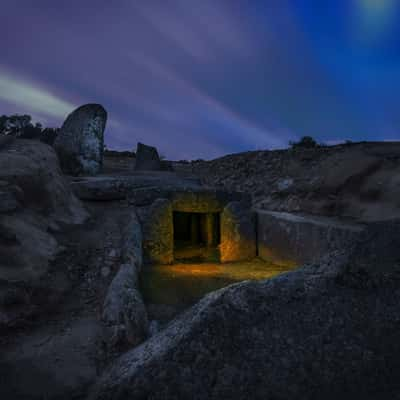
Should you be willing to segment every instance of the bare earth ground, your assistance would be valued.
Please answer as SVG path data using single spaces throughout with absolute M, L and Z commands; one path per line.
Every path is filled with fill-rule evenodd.
M 100 311 L 104 294 L 119 263 L 118 249 L 120 248 L 122 211 L 108 205 L 107 209 L 98 204 L 91 207 L 92 217 L 87 224 L 73 229 L 57 238 L 65 249 L 52 264 L 49 274 L 59 271 L 56 285 L 65 285 L 66 293 L 61 303 L 53 305 L 52 310 L 43 314 L 24 327 L 8 335 L 1 336 L 0 349 L 1 354 L 0 365 L 0 398 L 5 400 L 16 398 L 79 398 L 98 374 L 103 362 L 102 346 L 100 332 Z M 47 388 L 48 392 L 43 394 L 43 387 Z

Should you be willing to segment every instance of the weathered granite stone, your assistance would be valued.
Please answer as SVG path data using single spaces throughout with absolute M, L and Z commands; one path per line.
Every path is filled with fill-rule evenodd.
M 235 201 L 245 202 L 249 209 L 251 200 L 250 197 L 243 193 L 233 192 L 228 192 L 206 188 L 192 189 L 188 188 L 188 190 L 177 191 L 171 194 L 170 199 L 171 199 L 174 211 L 185 212 L 198 212 L 202 213 L 217 212 L 222 212 L 225 206 L 229 203 Z
M 166 199 L 157 199 L 151 206 L 146 220 L 143 225 L 143 243 L 144 259 L 145 263 L 164 264 L 169 264 L 173 262 L 173 249 L 174 245 L 173 240 L 172 203 Z
M 361 224 L 345 222 L 332 218 L 313 216 L 303 216 L 294 214 L 261 210 L 257 210 L 257 227 L 258 249 L 259 255 L 263 260 L 281 263 L 293 263 L 299 265 L 309 262 L 316 262 L 327 253 L 332 251 L 341 249 L 355 238 L 357 238 L 365 227 Z
M 157 171 L 162 169 L 161 162 L 156 148 L 151 146 L 146 145 L 139 142 L 137 146 L 135 170 L 150 171 Z
M 128 220 L 125 225 L 122 235 L 122 255 L 121 255 L 123 264 L 127 264 L 134 265 L 139 274 L 143 263 L 142 232 L 141 226 L 135 210 L 130 215 Z
M 369 281 L 370 274 L 387 278 L 383 280 L 374 279 L 375 286 L 353 286 L 352 274 L 365 264 L 364 260 L 358 265 L 359 256 L 369 251 L 371 241 L 378 237 L 376 232 L 356 247 L 356 252 L 349 257 L 338 254 L 318 265 L 314 265 L 261 282 L 245 282 L 227 287 L 206 296 L 195 306 L 177 318 L 164 329 L 139 347 L 126 353 L 104 374 L 91 393 L 90 400 L 154 399 L 313 399 L 351 399 L 360 398 L 369 400 L 397 398 L 400 378 L 398 337 L 400 292 L 398 259 L 400 250 L 397 239 L 383 249 L 391 254 L 384 262 L 392 267 L 382 272 L 372 266 L 359 275 L 364 282 Z M 399 239 L 399 224 L 385 236 L 385 240 L 396 231 Z M 356 264 L 348 270 L 348 261 Z
M 172 196 L 177 191 L 190 190 L 194 190 L 200 186 L 200 182 L 193 179 L 188 179 L 178 176 L 173 173 L 156 171 L 158 172 L 134 173 L 128 176 L 106 176 L 84 177 L 76 178 L 71 181 L 71 186 L 77 197 L 83 200 L 93 200 L 98 201 L 119 200 L 128 198 L 130 203 L 138 206 L 149 205 L 157 198 L 164 198 Z
M 114 347 L 123 346 L 128 344 L 134 346 L 140 343 L 146 338 L 148 331 L 148 322 L 146 309 L 141 295 L 138 289 L 138 273 L 136 267 L 131 264 L 123 264 L 109 287 L 106 298 L 104 302 L 102 319 L 106 327 L 105 332 L 105 341 L 108 347 Z
M 43 283 L 52 278 L 52 266 L 57 254 L 63 249 L 53 233 L 60 226 L 83 224 L 89 215 L 82 204 L 73 194 L 60 169 L 57 156 L 53 148 L 36 140 L 16 139 L 0 152 L 0 211 L 0 293 L 4 290 L 13 289 L 17 283 L 22 284 L 28 299 L 26 303 L 3 309 L 0 319 L 0 330 L 23 324 L 39 310 L 44 310 L 64 294 L 65 286 L 61 283 Z
M 253 204 L 260 208 L 281 212 L 296 212 L 311 215 L 319 215 L 365 221 L 369 222 L 400 217 L 400 192 L 398 182 L 400 171 L 400 142 L 361 142 L 334 146 L 320 146 L 313 149 L 295 149 L 264 151 L 253 151 L 229 155 L 209 161 L 192 161 L 189 171 L 201 177 L 204 183 L 220 190 L 247 192 L 252 195 Z
M 88 104 L 80 107 L 74 111 L 68 116 L 54 142 L 54 146 L 59 156 L 61 166 L 64 172 L 71 175 L 94 175 L 100 172 L 103 160 L 104 134 L 107 118 L 107 112 L 100 104 Z
M 246 203 L 245 203 L 235 201 L 228 204 L 224 209 L 221 215 L 221 242 L 220 246 L 221 262 L 227 262 L 245 260 L 251 259 L 255 257 L 257 252 L 256 245 L 256 225 L 255 214 L 248 207 Z

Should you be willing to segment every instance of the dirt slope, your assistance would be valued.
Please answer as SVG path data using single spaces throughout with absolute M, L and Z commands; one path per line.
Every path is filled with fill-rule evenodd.
M 344 217 L 367 221 L 375 221 L 400 217 L 400 143 L 369 142 L 310 149 L 248 152 L 230 155 L 207 162 L 191 162 L 191 171 L 201 176 L 204 183 L 216 187 L 247 192 L 253 196 L 253 203 L 259 207 L 272 210 L 305 213 L 319 215 Z

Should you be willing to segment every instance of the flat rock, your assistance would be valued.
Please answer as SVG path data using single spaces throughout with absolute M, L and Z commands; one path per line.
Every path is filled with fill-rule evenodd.
M 147 205 L 152 203 L 155 199 L 166 196 L 169 191 L 184 190 L 199 188 L 200 184 L 199 180 L 191 178 L 182 178 L 171 172 L 134 172 L 129 176 L 106 176 L 108 175 L 94 177 L 76 178 L 71 180 L 71 187 L 77 197 L 83 200 L 106 201 L 120 200 L 128 198 L 132 204 L 139 205 Z

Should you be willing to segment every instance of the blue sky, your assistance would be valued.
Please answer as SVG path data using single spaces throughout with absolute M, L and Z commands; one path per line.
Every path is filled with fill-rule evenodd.
M 251 0 L 121 0 L 113 2 L 101 0 L 58 2 L 51 1 L 3 0 L 0 21 L 0 114 L 28 113 L 46 125 L 59 126 L 70 111 L 83 103 L 96 102 L 103 104 L 108 111 L 109 119 L 106 131 L 106 142 L 110 148 L 133 149 L 138 141 L 155 145 L 169 158 L 212 158 L 228 153 L 257 149 L 286 147 L 288 141 L 310 134 L 322 142 L 333 143 L 343 140 L 400 140 L 400 6 L 398 0 Z

